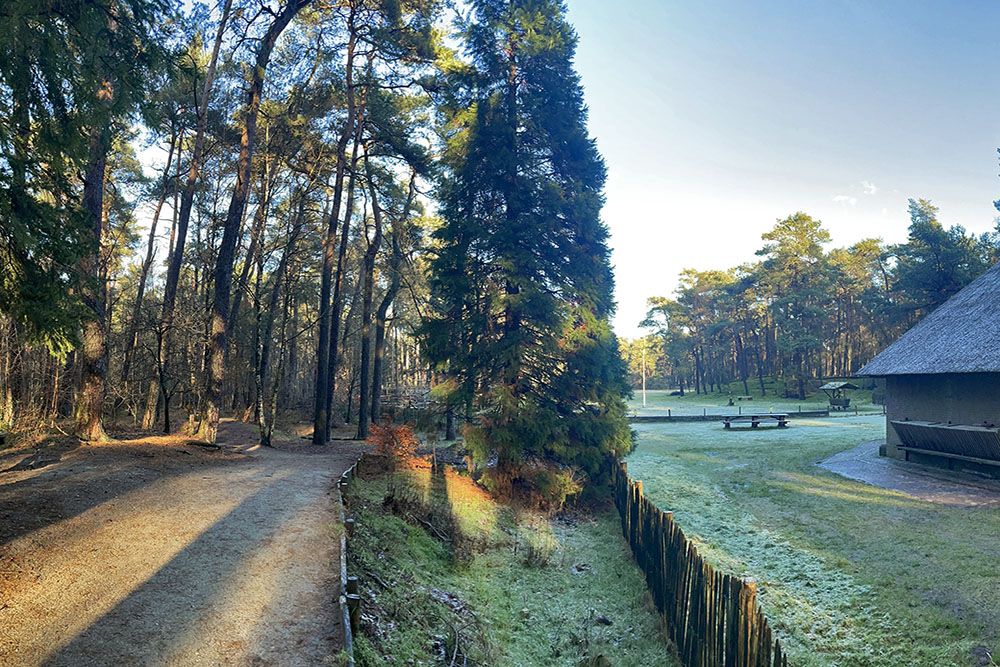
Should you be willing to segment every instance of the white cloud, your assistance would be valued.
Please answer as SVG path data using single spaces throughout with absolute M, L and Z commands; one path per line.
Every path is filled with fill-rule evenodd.
M 856 197 L 845 195 L 837 195 L 832 198 L 834 202 L 847 205 L 854 206 L 857 204 L 858 200 Z
M 869 181 L 863 181 L 861 184 L 864 194 L 869 195 L 873 195 L 877 193 L 879 189 L 873 182 Z

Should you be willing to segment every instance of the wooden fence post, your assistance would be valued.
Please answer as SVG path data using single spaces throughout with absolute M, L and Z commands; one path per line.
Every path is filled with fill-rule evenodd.
M 346 597 L 349 613 L 351 630 L 352 634 L 357 634 L 360 622 L 360 596 L 356 594 L 347 594 Z

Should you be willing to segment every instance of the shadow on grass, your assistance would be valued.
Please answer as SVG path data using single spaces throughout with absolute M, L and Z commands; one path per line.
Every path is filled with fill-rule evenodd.
M 928 503 L 911 497 L 901 492 L 876 487 L 866 484 L 840 479 L 835 479 L 824 476 L 784 471 L 772 473 L 769 483 L 781 489 L 794 493 L 849 502 L 900 508 L 915 509 L 928 507 Z

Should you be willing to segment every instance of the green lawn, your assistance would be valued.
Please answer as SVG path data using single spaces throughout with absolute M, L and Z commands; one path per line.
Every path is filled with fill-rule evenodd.
M 743 394 L 742 384 L 734 385 L 724 391 L 700 395 L 689 392 L 682 396 L 672 396 L 669 390 L 646 390 L 646 405 L 643 406 L 641 390 L 634 390 L 633 398 L 627 402 L 631 413 L 639 415 L 657 415 L 666 414 L 669 408 L 674 415 L 719 414 L 729 414 L 741 407 L 744 412 L 751 411 L 793 412 L 829 409 L 829 399 L 824 393 L 819 392 L 801 401 L 796 399 L 784 398 L 781 390 L 776 390 L 776 386 L 772 383 L 768 385 L 768 396 L 761 397 L 757 388 L 751 386 L 752 401 L 736 401 L 734 407 L 727 406 L 730 395 L 735 397 Z M 848 393 L 852 400 L 852 408 L 848 413 L 853 414 L 855 408 L 862 412 L 881 412 L 882 407 L 871 403 L 872 391 L 858 390 Z
M 974 648 L 1000 654 L 1000 510 L 946 508 L 842 478 L 814 465 L 833 453 L 884 435 L 884 418 L 871 416 L 794 421 L 788 430 L 725 431 L 716 423 L 638 424 L 639 446 L 628 459 L 631 476 L 644 482 L 646 494 L 663 508 L 673 510 L 678 521 L 712 562 L 730 571 L 759 580 L 763 603 L 777 633 L 787 644 L 794 665 L 923 666 L 982 664 L 971 657 Z
M 593 516 L 575 513 L 556 519 L 499 505 L 466 477 L 454 473 L 432 474 L 425 468 L 390 476 L 369 476 L 353 480 L 348 494 L 349 510 L 357 519 L 356 537 L 349 543 L 349 572 L 359 575 L 367 620 L 355 642 L 357 665 L 362 666 L 451 664 L 457 633 L 461 653 L 468 655 L 470 665 L 595 667 L 604 665 L 677 667 L 659 630 L 659 620 L 648 599 L 644 580 L 629 556 L 613 508 Z M 409 498 L 403 510 L 389 511 L 383 501 L 391 484 L 398 488 L 395 495 Z M 440 538 L 450 516 L 454 522 L 455 540 L 448 542 Z

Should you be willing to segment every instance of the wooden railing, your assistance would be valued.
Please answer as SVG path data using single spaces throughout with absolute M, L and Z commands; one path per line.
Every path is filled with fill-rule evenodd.
M 756 600 L 756 583 L 720 572 L 704 560 L 674 520 L 672 512 L 663 512 L 643 495 L 642 482 L 630 480 L 625 463 L 618 463 L 614 476 L 614 498 L 621 517 L 623 534 L 644 574 L 655 605 L 664 618 L 668 632 L 685 667 L 787 667 L 787 660 L 779 640 L 774 638 L 768 622 Z

